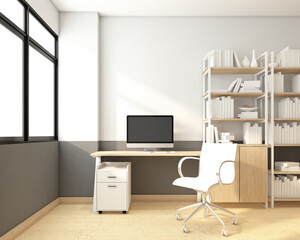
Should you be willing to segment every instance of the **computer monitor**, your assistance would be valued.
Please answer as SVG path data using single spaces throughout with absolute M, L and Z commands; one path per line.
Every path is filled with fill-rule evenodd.
M 147 151 L 154 151 L 158 148 L 174 148 L 173 131 L 173 115 L 127 115 L 127 148 L 143 148 Z

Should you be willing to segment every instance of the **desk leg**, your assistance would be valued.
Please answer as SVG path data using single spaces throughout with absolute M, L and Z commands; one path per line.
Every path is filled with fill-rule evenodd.
M 93 212 L 97 212 L 97 206 L 96 208 L 97 199 L 96 184 L 96 171 L 101 162 L 101 157 L 96 157 L 95 162 L 95 170 L 94 185 L 94 189 L 93 204 Z

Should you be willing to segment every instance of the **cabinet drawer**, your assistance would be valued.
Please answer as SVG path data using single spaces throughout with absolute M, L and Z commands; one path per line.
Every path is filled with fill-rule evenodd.
M 117 171 L 113 172 L 103 171 L 97 171 L 97 182 L 127 182 L 127 175 L 125 171 Z
M 97 210 L 102 211 L 102 210 L 113 211 L 124 211 L 126 210 L 127 202 L 127 183 L 97 183 Z

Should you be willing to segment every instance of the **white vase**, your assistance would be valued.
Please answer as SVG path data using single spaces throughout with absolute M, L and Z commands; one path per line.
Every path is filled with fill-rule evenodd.
M 249 67 L 250 63 L 249 58 L 248 60 L 247 56 L 244 56 L 244 57 L 241 63 L 242 67 Z
M 258 66 L 255 55 L 255 50 L 252 50 L 252 58 L 251 62 L 250 67 L 258 67 Z

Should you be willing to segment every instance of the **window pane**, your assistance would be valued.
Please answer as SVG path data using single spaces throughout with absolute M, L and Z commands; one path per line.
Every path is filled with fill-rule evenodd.
M 8 30 L 0 24 L 0 34 L 1 38 L 0 51 L 0 116 L 0 137 L 22 137 L 23 133 L 23 96 L 22 92 L 23 84 L 23 67 L 22 63 L 23 51 L 23 41 Z
M 31 37 L 53 55 L 55 54 L 55 40 L 53 36 L 38 22 L 35 17 L 30 14 L 29 19 L 29 33 L 30 37 Z
M 24 30 L 24 7 L 16 0 L 0 0 L 0 10 L 2 14 L 3 14 L 13 22 L 20 28 L 23 30 Z
M 30 46 L 29 51 L 29 137 L 44 136 L 54 136 L 54 64 Z

